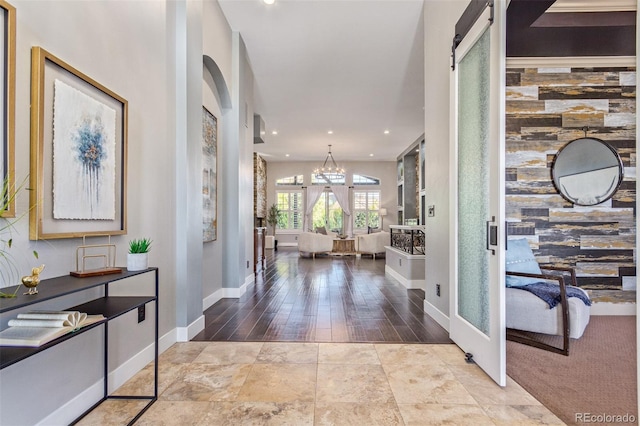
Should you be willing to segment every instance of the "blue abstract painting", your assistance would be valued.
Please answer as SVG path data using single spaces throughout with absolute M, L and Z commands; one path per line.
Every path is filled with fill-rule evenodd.
M 116 170 L 116 111 L 101 102 L 60 80 L 54 81 L 53 148 L 53 219 L 100 220 L 115 220 Z

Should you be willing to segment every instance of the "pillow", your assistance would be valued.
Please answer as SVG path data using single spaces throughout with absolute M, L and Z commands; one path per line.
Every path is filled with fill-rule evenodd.
M 536 274 L 541 274 L 541 270 L 529 245 L 527 239 L 516 239 L 514 240 L 509 240 L 506 252 L 506 271 Z M 506 275 L 506 287 L 517 287 L 532 283 L 539 282 L 541 279 L 522 277 Z
M 327 235 L 327 232 L 325 227 L 324 226 L 322 227 L 316 227 L 316 233 L 323 234 L 323 235 Z

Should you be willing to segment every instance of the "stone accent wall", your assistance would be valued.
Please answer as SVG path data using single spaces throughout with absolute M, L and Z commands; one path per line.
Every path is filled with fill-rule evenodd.
M 530 242 L 540 263 L 576 267 L 579 286 L 588 289 L 610 289 L 621 290 L 635 283 L 636 265 L 634 258 L 636 231 L 636 72 L 635 68 L 544 68 L 518 69 L 507 69 L 506 110 L 506 204 L 509 236 L 525 236 Z M 624 179 L 620 188 L 613 198 L 597 206 L 587 207 L 574 206 L 559 195 L 551 180 L 551 165 L 558 150 L 571 140 L 585 136 L 583 126 L 588 126 L 588 136 L 605 140 L 616 148 L 624 164 Z
M 256 153 L 254 153 L 253 165 L 254 167 L 254 214 L 256 218 L 266 218 L 267 212 L 267 168 L 266 161 Z

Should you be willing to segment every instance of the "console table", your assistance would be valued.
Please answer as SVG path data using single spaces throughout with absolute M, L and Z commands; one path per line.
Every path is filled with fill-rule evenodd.
M 140 271 L 129 271 L 124 268 L 122 273 L 109 275 L 80 278 L 69 276 L 64 276 L 43 280 L 38 286 L 38 295 L 23 295 L 19 290 L 15 298 L 0 298 L 0 314 L 6 313 L 45 301 L 54 299 L 89 289 L 99 287 L 104 287 L 104 296 L 79 305 L 67 308 L 69 310 L 84 312 L 88 314 L 104 314 L 105 320 L 82 328 L 74 332 L 66 334 L 54 340 L 39 347 L 26 347 L 0 346 L 0 370 L 12 365 L 96 327 L 104 326 L 104 373 L 103 377 L 104 391 L 103 398 L 78 417 L 74 423 L 82 418 L 107 399 L 127 399 L 148 400 L 148 402 L 128 425 L 132 425 L 158 398 L 158 268 L 153 267 Z M 108 331 L 109 321 L 135 309 L 143 306 L 152 301 L 156 303 L 155 314 L 155 330 L 154 343 L 155 347 L 154 370 L 154 394 L 148 396 L 108 395 Z M 109 283 L 150 272 L 155 272 L 155 294 L 151 296 L 109 296 Z M 17 286 L 2 289 L 8 293 L 13 293 Z

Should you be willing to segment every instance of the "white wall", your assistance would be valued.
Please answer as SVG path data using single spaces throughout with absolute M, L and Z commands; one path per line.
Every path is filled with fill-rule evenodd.
M 229 93 L 231 89 L 232 39 L 232 32 L 217 2 L 207 0 L 203 5 L 203 21 L 207 23 L 203 28 L 203 54 L 213 59 L 223 77 L 219 84 L 224 84 L 224 87 L 217 87 L 215 79 L 209 70 L 203 69 L 203 105 L 218 119 L 218 150 L 219 154 L 218 171 L 218 203 L 217 208 L 218 224 L 224 223 L 221 219 L 222 210 L 220 202 L 225 199 L 226 195 L 222 190 L 220 168 L 221 157 L 220 152 L 225 150 L 224 144 L 232 140 L 227 133 L 234 133 L 230 131 L 231 125 L 226 118 L 232 114 L 230 107 L 225 107 L 221 104 L 224 97 L 220 92 L 225 90 Z M 224 227 L 218 225 L 218 237 L 216 241 L 203 244 L 202 281 L 202 299 L 207 300 L 205 308 L 214 303 L 222 296 L 223 281 L 222 274 L 223 252 L 222 236 L 227 232 Z
M 117 265 L 125 265 L 129 238 L 147 237 L 154 239 L 150 259 L 151 265 L 161 265 L 160 280 L 160 329 L 162 334 L 175 328 L 175 244 L 174 137 L 174 120 L 169 106 L 174 105 L 174 86 L 169 69 L 171 45 L 167 43 L 167 10 L 164 2 L 130 2 L 125 6 L 113 1 L 61 1 L 11 0 L 17 11 L 16 95 L 16 175 L 21 181 L 29 172 L 31 46 L 40 46 L 124 98 L 128 100 L 128 235 L 111 238 L 117 245 Z M 95 372 L 95 356 L 75 356 L 75 352 L 85 353 L 91 347 L 101 348 L 100 340 L 93 340 L 96 333 L 90 332 L 82 341 L 74 339 L 54 350 L 41 353 L 32 361 L 47 368 L 43 374 L 30 366 L 29 362 L 16 364 L 0 374 L 0 424 L 34 424 L 65 404 L 69 398 L 82 392 L 96 379 L 93 375 L 84 376 L 83 372 Z M 16 224 L 12 250 L 21 271 L 28 271 L 35 261 L 28 254 L 33 248 L 39 251 L 39 261 L 47 265 L 41 276 L 44 279 L 67 274 L 75 268 L 75 250 L 81 239 L 71 239 L 29 242 L 28 221 L 25 217 Z M 18 216 L 28 211 L 28 197 L 21 193 L 17 205 Z M 12 399 L 9 395 L 20 395 L 20 382 L 29 384 L 29 397 Z M 149 343 L 129 340 L 125 343 L 135 352 Z M 65 392 L 53 398 L 56 382 L 64 384 Z M 86 409 L 93 401 L 83 401 Z M 60 364 L 67 359 L 72 365 Z
M 30 89 L 30 46 L 40 46 L 128 100 L 128 235 L 111 238 L 118 248 L 116 264 L 125 265 L 128 240 L 144 236 L 154 239 L 149 264 L 160 267 L 159 328 L 161 349 L 173 343 L 179 335 L 188 338 L 203 327 L 202 298 L 229 284 L 236 288 L 247 279 L 246 259 L 252 264 L 252 139 L 252 125 L 239 131 L 241 107 L 247 101 L 252 113 L 253 77 L 240 37 L 232 33 L 216 1 L 198 0 L 116 2 L 111 0 L 82 1 L 12 0 L 17 12 L 16 122 L 16 176 L 20 180 L 29 175 Z M 67 423 L 95 402 L 95 356 L 85 357 L 81 340 L 72 340 L 0 372 L 0 424 Z M 226 165 L 226 173 L 236 182 L 233 192 L 225 191 L 219 183 L 218 206 L 232 204 L 225 221 L 219 210 L 218 234 L 238 240 L 235 251 L 223 256 L 224 239 L 203 246 L 201 210 L 201 107 L 206 104 L 219 119 L 220 131 L 219 146 L 221 151 L 235 152 L 236 161 Z M 28 253 L 38 249 L 40 262 L 48 265 L 41 275 L 43 279 L 64 275 L 75 269 L 75 250 L 82 240 L 68 239 L 32 242 L 28 240 L 28 220 L 24 218 L 14 227 L 12 252 L 21 271 L 28 271 L 35 262 Z M 118 365 L 109 366 L 122 382 L 136 371 L 123 371 L 121 365 L 138 365 L 147 342 L 139 338 L 143 330 L 134 327 L 147 327 L 154 307 L 149 307 L 146 321 L 140 324 L 126 314 L 114 329 L 131 331 L 112 340 Z M 203 53 L 215 61 L 235 103 L 222 109 L 203 75 Z M 59 300 L 47 307 L 62 309 L 96 296 L 94 291 Z M 17 202 L 17 215 L 28 212 L 28 196 L 23 192 Z M 99 351 L 101 339 L 92 331 L 82 338 Z M 222 264 L 232 264 L 229 282 L 222 280 Z M 65 393 L 55 393 L 51 387 L 64 383 Z M 21 391 L 21 383 L 30 384 L 29 392 Z M 45 366 L 51 374 L 35 368 L 34 364 Z
M 425 177 L 426 189 L 426 205 L 435 205 L 435 217 L 426 217 L 426 269 L 425 308 L 437 319 L 449 316 L 450 277 L 449 272 L 450 229 L 449 222 L 450 201 L 449 162 L 449 145 L 450 77 L 451 45 L 454 34 L 454 26 L 466 7 L 468 2 L 457 1 L 431 0 L 425 2 L 424 9 L 425 33 L 425 114 L 426 172 Z M 436 296 L 436 284 L 441 284 L 441 296 Z M 448 328 L 449 324 L 440 324 Z
M 397 174 L 395 161 L 365 161 L 361 162 L 347 162 L 341 163 L 347 171 L 347 184 L 352 185 L 352 175 L 355 173 L 379 178 L 381 182 L 380 188 L 381 192 L 381 207 L 387 208 L 388 215 L 384 217 L 384 226 L 387 231 L 389 225 L 397 223 Z M 313 169 L 317 167 L 319 163 L 313 162 L 271 162 L 267 161 L 267 207 L 275 202 L 275 181 L 281 178 L 300 174 L 304 174 L 304 186 L 310 185 Z

